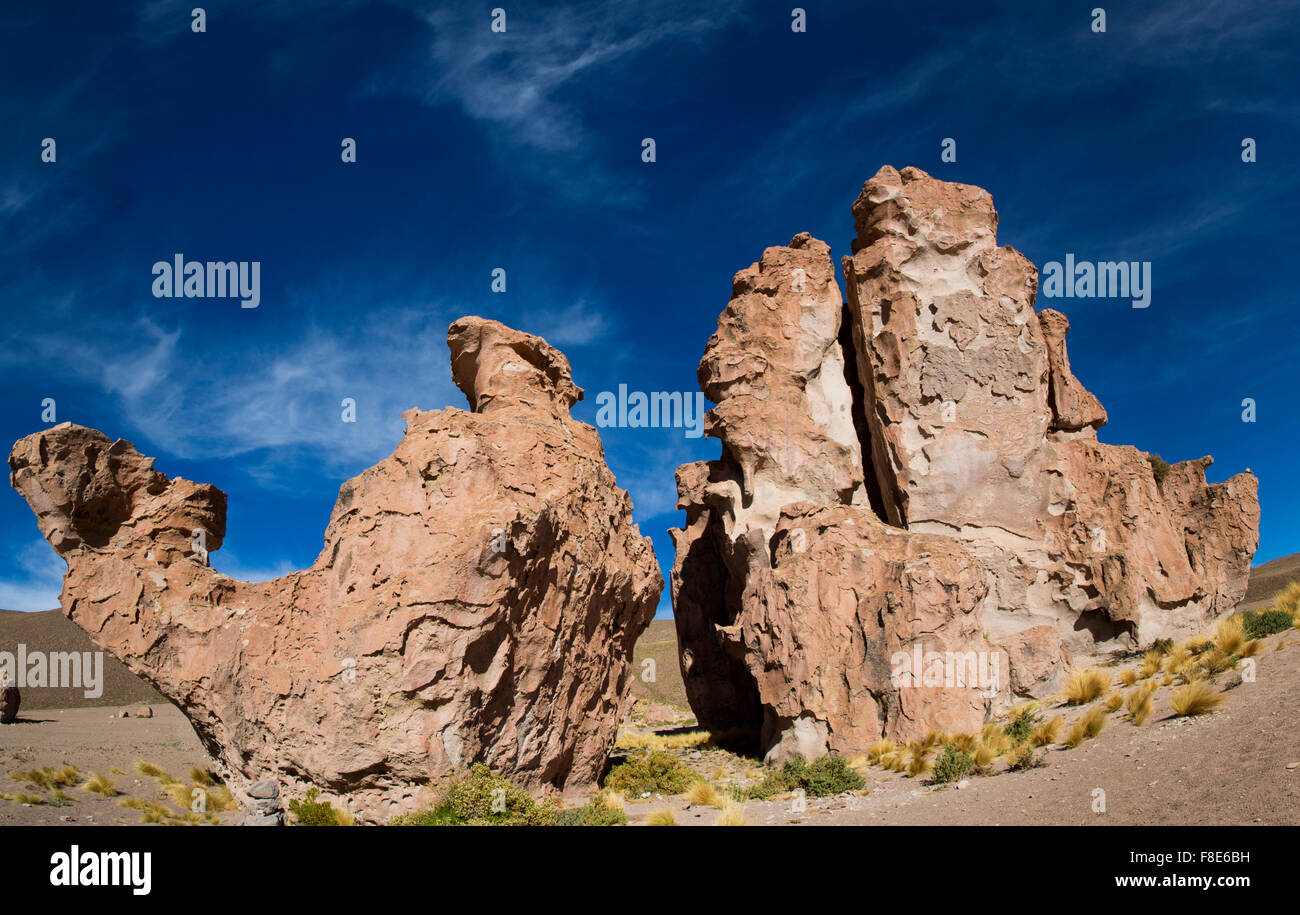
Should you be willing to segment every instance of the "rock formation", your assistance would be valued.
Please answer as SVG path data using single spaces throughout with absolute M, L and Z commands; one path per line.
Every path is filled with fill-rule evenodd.
M 649 542 L 632 523 L 630 498 L 613 481 L 596 430 L 569 417 L 569 407 L 581 397 L 564 356 L 541 339 L 480 318 L 463 318 L 449 328 L 453 375 L 474 410 L 407 411 L 405 436 L 392 455 L 343 485 L 313 567 L 264 583 L 239 582 L 211 569 L 206 554 L 222 546 L 227 499 L 216 487 L 165 477 L 129 443 L 68 423 L 28 436 L 13 446 L 11 484 L 28 500 L 48 541 L 68 563 L 61 604 L 68 617 L 181 708 L 208 749 L 237 779 L 278 779 L 292 794 L 314 784 L 366 819 L 378 820 L 428 801 L 420 786 L 479 760 L 529 788 L 583 785 L 598 778 L 628 703 L 633 643 L 652 618 L 663 583 Z
M 911 740 L 931 728 L 970 731 L 1016 697 L 1053 693 L 1072 659 L 1192 633 L 1240 601 L 1257 541 L 1257 482 L 1249 473 L 1207 486 L 1208 458 L 1176 464 L 1162 479 L 1146 453 L 1096 441 L 1107 413 L 1071 372 L 1065 344 L 1068 320 L 1057 311 L 1034 312 L 1037 270 L 1013 248 L 996 246 L 997 217 L 990 195 L 979 188 L 935 180 L 920 170 L 883 167 L 852 205 L 857 237 L 842 264 L 848 295 L 842 303 L 827 245 L 803 233 L 735 276 L 733 295 L 699 366 L 701 388 L 716 404 L 706 429 L 723 444 L 721 459 L 681 466 L 677 486 L 687 525 L 677 532 L 672 585 L 686 691 L 703 725 L 760 729 L 769 758 L 860 751 L 880 736 Z

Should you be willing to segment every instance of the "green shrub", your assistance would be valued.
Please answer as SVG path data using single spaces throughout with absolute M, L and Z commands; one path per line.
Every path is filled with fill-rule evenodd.
M 1153 475 L 1157 484 L 1163 484 L 1171 470 L 1171 466 L 1157 454 L 1152 453 L 1147 455 L 1147 459 L 1152 467 Z
M 623 810 L 607 805 L 601 797 L 597 796 L 583 807 L 560 811 L 556 819 L 556 824 L 563 826 L 625 826 L 628 821 L 626 814 Z
M 1294 618 L 1287 612 L 1283 610 L 1272 609 L 1260 612 L 1252 611 L 1246 611 L 1240 614 L 1244 633 L 1247 640 L 1260 638 L 1290 629 L 1294 623 Z
M 447 784 L 433 809 L 396 815 L 387 822 L 393 826 L 554 825 L 560 809 L 552 800 L 537 804 L 527 792 L 492 771 L 485 763 L 475 763 L 467 772 L 453 777 Z
M 305 800 L 291 799 L 289 803 L 290 810 L 294 818 L 294 825 L 303 826 L 339 826 L 343 824 L 339 814 L 328 802 L 318 802 L 316 799 L 319 793 L 317 788 L 313 787 L 307 790 Z
M 947 745 L 933 767 L 933 782 L 938 783 L 945 783 L 957 781 L 970 772 L 974 767 L 975 761 L 972 755 L 962 751 L 951 745 Z
M 701 777 L 689 769 L 673 754 L 662 752 L 634 754 L 624 762 L 614 766 L 606 777 L 603 785 L 606 789 L 618 792 L 629 798 L 636 798 L 647 793 L 680 794 Z
M 1015 744 L 1022 744 L 1030 738 L 1037 724 L 1039 714 L 1037 709 L 1031 706 L 1026 708 L 1004 728 L 1005 735 Z
M 797 756 L 786 762 L 781 770 L 770 775 L 758 784 L 748 788 L 745 794 L 748 799 L 765 800 L 782 793 L 802 789 L 807 797 L 820 797 L 843 793 L 865 787 L 865 779 L 847 764 L 841 755 L 829 754 L 809 763 L 801 756 Z

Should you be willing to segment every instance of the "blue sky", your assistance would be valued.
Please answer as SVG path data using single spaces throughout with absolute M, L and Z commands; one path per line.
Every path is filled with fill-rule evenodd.
M 807 32 L 791 32 L 791 3 L 506 4 L 506 33 L 491 32 L 491 4 L 206 3 L 207 32 L 190 31 L 192 1 L 148 3 L 10 4 L 0 14 L 0 382 L 0 436 L 8 443 L 40 428 L 43 398 L 55 398 L 58 416 L 132 441 L 166 473 L 217 484 L 231 496 L 227 540 L 212 562 L 231 575 L 265 579 L 312 563 L 340 483 L 392 452 L 406 407 L 466 406 L 448 373 L 445 327 L 462 314 L 480 314 L 544 336 L 565 351 L 587 396 L 574 415 L 592 423 L 600 390 L 697 391 L 695 369 L 737 271 L 804 229 L 849 253 L 852 199 L 882 163 L 988 187 L 1000 212 L 1000 239 L 1031 258 L 1152 261 L 1152 306 L 1096 298 L 1053 303 L 1070 315 L 1072 368 L 1110 411 L 1102 441 L 1134 444 L 1175 460 L 1214 454 L 1213 481 L 1250 466 L 1261 478 L 1261 561 L 1300 550 L 1300 499 L 1296 485 L 1298 342 L 1293 330 L 1298 121 L 1297 7 L 1276 3 L 1108 4 L 1105 34 L 1091 31 L 1091 3 L 805 3 Z M 668 571 L 676 464 L 716 456 L 718 445 L 668 429 L 602 429 L 608 459 Z M 56 606 L 62 563 L 44 542 L 25 503 L 7 486 L 0 495 L 0 607 L 33 611 Z M 193 259 L 261 262 L 261 307 L 242 310 L 235 300 L 153 298 L 151 265 L 180 252 Z M 357 139 L 357 163 L 340 161 L 341 138 Z M 357 423 L 339 421 L 342 398 L 357 400 Z M 957 140 L 957 162 L 939 161 L 944 137 Z M 1240 161 L 1244 137 L 1256 139 L 1258 162 Z M 489 289 L 495 267 L 507 269 L 507 293 Z M 1240 421 L 1244 397 L 1257 400 L 1257 422 Z M 57 140 L 57 162 L 41 162 L 43 138 Z M 656 139 L 657 162 L 641 161 L 644 137 Z

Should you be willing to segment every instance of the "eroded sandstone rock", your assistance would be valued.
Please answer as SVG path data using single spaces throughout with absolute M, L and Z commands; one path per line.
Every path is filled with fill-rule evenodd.
M 965 730 L 1015 697 L 1053 693 L 1071 661 L 1193 632 L 1240 601 L 1258 536 L 1257 481 L 1248 473 L 1207 486 L 1208 458 L 1176 464 L 1162 481 L 1139 449 L 1098 442 L 1106 412 L 1071 372 L 1065 341 L 1069 320 L 1056 310 L 1034 313 L 1037 269 L 1013 248 L 997 246 L 993 198 L 980 188 L 939 181 L 918 170 L 883 167 L 852 205 L 858 235 L 842 265 L 848 293 L 842 311 L 827 277 L 828 246 L 802 235 L 742 273 L 700 365 L 701 388 L 716 402 L 707 430 L 724 444 L 721 459 L 680 467 L 677 486 L 687 525 L 674 533 L 677 554 L 672 580 L 684 678 L 692 705 L 706 726 L 762 728 L 764 748 L 774 757 L 860 751 L 880 735 L 909 740 L 929 727 Z M 975 658 L 964 678 L 900 687 L 897 669 L 910 652 L 918 658 Z M 990 690 L 978 675 L 996 670 L 998 684 Z M 830 382 L 836 366 L 848 366 L 843 384 Z
M 541 339 L 480 318 L 464 318 L 449 329 L 454 377 L 475 410 L 407 411 L 405 436 L 391 456 L 342 485 L 317 561 L 310 568 L 266 583 L 239 582 L 210 568 L 205 552 L 220 548 L 226 520 L 226 496 L 214 487 L 163 475 L 129 443 L 69 423 L 25 437 L 10 453 L 11 482 L 32 506 L 43 534 L 69 564 L 61 600 L 65 614 L 185 711 L 205 745 L 237 778 L 277 778 L 294 794 L 312 783 L 367 819 L 380 819 L 428 800 L 420 786 L 479 760 L 532 789 L 594 782 L 606 760 L 628 701 L 633 643 L 653 616 L 662 582 L 650 542 L 632 524 L 630 498 L 614 483 L 596 430 L 569 417 L 569 406 L 581 397 L 564 356 Z

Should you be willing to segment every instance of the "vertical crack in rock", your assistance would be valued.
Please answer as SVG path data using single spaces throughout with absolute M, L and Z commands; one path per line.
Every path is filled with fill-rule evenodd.
M 473 410 L 407 411 L 405 436 L 391 456 L 343 484 L 314 566 L 269 582 L 238 582 L 211 569 L 206 554 L 222 546 L 227 500 L 217 488 L 163 475 L 129 443 L 68 423 L 20 439 L 10 454 L 11 482 L 33 509 L 42 533 L 68 564 L 62 599 L 65 615 L 178 706 L 229 777 L 282 779 L 295 794 L 314 784 L 370 822 L 428 804 L 442 777 L 479 760 L 529 788 L 583 786 L 599 777 L 628 704 L 633 644 L 652 618 L 663 583 L 650 543 L 632 522 L 632 503 L 608 469 L 596 429 L 571 419 L 568 408 L 582 397 L 564 356 L 542 339 L 474 316 L 456 321 L 448 332 L 454 377 Z
M 903 527 L 902 519 L 895 495 L 887 497 L 882 475 L 877 466 L 877 461 L 883 457 L 876 454 L 876 449 L 867 412 L 869 402 L 859 374 L 857 355 L 851 309 L 846 301 L 842 309 L 840 330 L 838 340 L 843 356 L 845 381 L 849 388 L 852 400 L 851 407 L 853 423 L 857 435 L 862 464 L 865 492 L 871 509 L 883 522 Z
M 679 469 L 679 507 L 687 511 L 687 527 L 675 532 L 674 605 L 688 693 L 702 723 L 752 719 L 751 682 L 761 709 L 763 747 L 771 758 L 863 750 L 881 735 L 910 740 L 930 729 L 973 732 L 989 713 L 1020 697 L 1054 693 L 1066 668 L 1101 652 L 1191 634 L 1240 602 L 1258 537 L 1257 480 L 1248 472 L 1209 486 L 1209 458 L 1179 462 L 1159 485 L 1144 452 L 1096 440 L 1107 413 L 1071 372 L 1065 341 L 1070 322 L 1057 310 L 1034 311 L 1038 272 L 1019 252 L 996 244 L 997 215 L 990 195 L 980 188 L 936 180 L 918 169 L 884 167 L 863 188 L 852 209 L 858 236 L 841 264 L 848 289 L 838 299 L 826 244 L 802 234 L 735 276 L 732 296 L 700 363 L 700 384 L 713 402 L 707 432 L 722 441 L 722 459 Z M 721 709 L 743 692 L 745 714 L 728 720 Z

